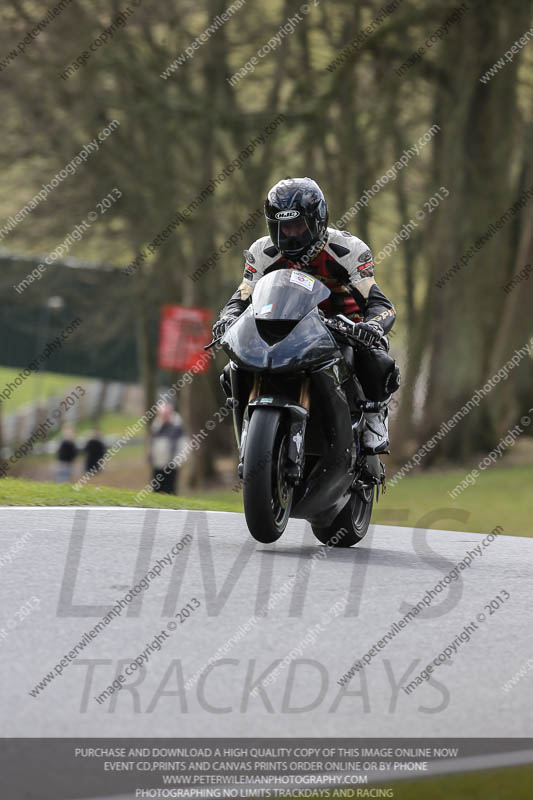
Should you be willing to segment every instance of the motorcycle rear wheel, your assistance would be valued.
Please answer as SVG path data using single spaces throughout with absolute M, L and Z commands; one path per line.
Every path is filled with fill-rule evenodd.
M 257 408 L 252 413 L 248 429 L 243 468 L 243 500 L 246 522 L 251 535 L 260 543 L 272 543 L 281 537 L 290 517 L 294 488 L 287 483 L 284 473 L 289 441 L 289 432 L 281 417 L 281 412 L 275 409 Z
M 374 496 L 374 489 L 370 486 L 360 490 L 360 492 L 353 491 L 347 504 L 328 526 L 324 527 L 312 526 L 313 533 L 319 541 L 330 547 L 350 547 L 359 543 L 367 533 L 372 512 Z

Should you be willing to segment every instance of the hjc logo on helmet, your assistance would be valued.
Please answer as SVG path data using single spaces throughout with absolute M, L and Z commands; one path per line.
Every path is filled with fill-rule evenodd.
M 301 213 L 297 210 L 284 210 L 276 213 L 275 218 L 279 220 L 287 220 L 299 217 Z

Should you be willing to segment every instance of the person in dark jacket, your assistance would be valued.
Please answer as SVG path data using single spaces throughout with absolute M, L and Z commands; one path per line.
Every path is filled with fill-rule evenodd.
M 75 440 L 75 430 L 70 426 L 64 426 L 60 444 L 56 455 L 58 463 L 57 474 L 57 482 L 70 482 L 72 479 L 73 466 L 78 453 L 78 449 Z
M 101 468 L 100 460 L 101 460 L 107 451 L 100 432 L 98 428 L 95 428 L 91 435 L 91 437 L 85 445 L 84 449 L 86 456 L 86 461 L 85 472 L 98 472 Z

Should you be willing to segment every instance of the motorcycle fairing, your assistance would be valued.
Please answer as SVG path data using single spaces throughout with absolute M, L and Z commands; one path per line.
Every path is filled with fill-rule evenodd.
M 246 310 L 227 330 L 222 339 L 222 345 L 232 360 L 239 366 L 250 371 L 259 372 L 267 370 L 274 372 L 283 372 L 306 371 L 317 367 L 329 360 L 342 357 L 339 348 L 333 336 L 324 326 L 315 307 L 280 341 L 270 345 L 261 336 L 257 327 L 253 307 L 249 306 Z

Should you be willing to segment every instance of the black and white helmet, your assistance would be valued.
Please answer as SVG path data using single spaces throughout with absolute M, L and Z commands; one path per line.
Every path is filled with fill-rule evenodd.
M 269 190 L 265 204 L 265 214 L 269 233 L 273 243 L 285 257 L 294 262 L 300 261 L 312 252 L 317 252 L 327 239 L 328 209 L 322 190 L 314 180 L 305 177 L 281 180 Z

